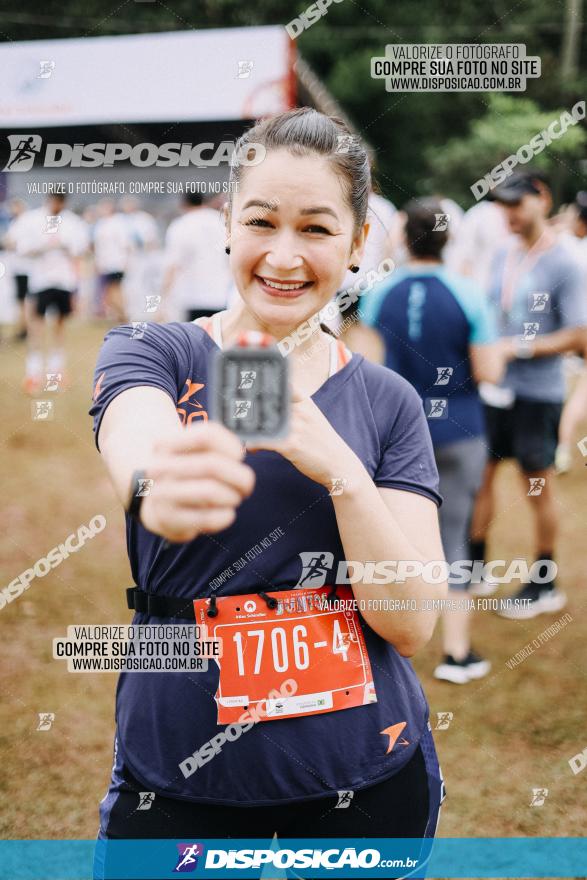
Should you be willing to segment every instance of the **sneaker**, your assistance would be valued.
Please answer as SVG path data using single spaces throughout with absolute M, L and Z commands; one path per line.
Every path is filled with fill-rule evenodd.
M 500 616 L 508 619 L 519 620 L 530 619 L 544 613 L 554 613 L 564 608 L 567 602 L 567 596 L 553 585 L 550 589 L 544 585 L 528 583 L 521 590 L 511 597 L 515 603 L 501 608 L 495 612 Z M 530 600 L 522 605 L 518 600 Z
M 451 682 L 457 684 L 465 684 L 472 680 L 479 679 L 487 675 L 491 668 L 491 663 L 470 650 L 468 654 L 463 660 L 457 661 L 450 655 L 445 655 L 442 663 L 437 666 L 433 673 L 435 678 Z
M 493 595 L 498 589 L 499 585 L 496 581 L 482 577 L 480 581 L 471 583 L 469 587 L 469 595 L 476 597 L 485 597 Z
M 23 380 L 22 384 L 22 388 L 24 392 L 28 395 L 34 396 L 40 393 L 42 389 L 42 383 L 40 378 L 32 376 L 26 376 Z

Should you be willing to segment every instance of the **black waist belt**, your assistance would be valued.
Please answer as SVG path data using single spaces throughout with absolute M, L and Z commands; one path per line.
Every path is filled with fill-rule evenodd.
M 168 617 L 195 620 L 193 600 L 189 599 L 148 593 L 134 586 L 126 590 L 128 608 L 157 617 Z
M 126 589 L 127 608 L 156 617 L 165 617 L 195 620 L 195 615 L 193 603 L 193 599 L 157 594 L 151 594 L 134 586 Z M 276 608 L 278 603 L 276 598 L 262 591 L 256 594 L 265 601 L 270 609 Z M 210 617 L 214 617 L 218 615 L 217 597 L 212 595 L 206 614 Z M 327 597 L 328 601 L 336 596 L 336 586 L 333 586 L 330 593 Z

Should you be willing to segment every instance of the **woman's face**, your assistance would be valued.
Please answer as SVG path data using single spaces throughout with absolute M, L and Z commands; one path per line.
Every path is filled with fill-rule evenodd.
M 297 325 L 325 306 L 338 289 L 349 265 L 359 263 L 363 250 L 365 231 L 354 237 L 353 215 L 345 198 L 342 182 L 326 158 L 315 154 L 303 157 L 295 156 L 285 149 L 269 150 L 261 164 L 242 169 L 239 191 L 234 196 L 228 232 L 231 249 L 231 267 L 239 293 L 247 306 L 262 324 L 269 328 L 286 330 Z

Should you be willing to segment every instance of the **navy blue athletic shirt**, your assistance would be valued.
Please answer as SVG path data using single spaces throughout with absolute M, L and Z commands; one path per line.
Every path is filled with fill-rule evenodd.
M 371 629 L 359 615 L 371 663 L 378 702 L 336 712 L 260 722 L 232 742 L 226 742 L 220 753 L 186 779 L 178 765 L 224 728 L 217 726 L 215 695 L 219 669 L 212 660 L 206 673 L 122 673 L 118 683 L 116 712 L 118 743 L 123 760 L 147 790 L 190 800 L 232 804 L 265 805 L 321 797 L 339 790 L 356 790 L 376 783 L 396 773 L 412 756 L 427 726 L 428 705 L 410 662 Z M 339 561 L 345 559 L 328 490 L 306 477 L 278 453 L 263 451 L 246 456 L 257 477 L 254 493 L 239 507 L 235 523 L 225 531 L 182 544 L 169 544 L 128 517 L 126 521 L 128 554 L 136 585 L 151 592 L 197 598 L 293 588 L 302 573 L 301 552 L 332 552 L 335 561 L 325 583 L 331 584 Z M 356 355 L 321 386 L 312 399 L 364 464 L 377 486 L 416 492 L 439 503 L 437 472 L 427 423 L 418 393 L 401 377 Z M 169 393 L 184 424 L 200 420 L 207 409 L 208 359 L 216 345 L 201 327 L 191 323 L 150 324 L 133 339 L 130 324 L 109 331 L 97 359 L 92 414 L 96 436 L 106 407 L 119 393 L 131 387 L 149 385 Z M 210 583 L 277 528 L 284 534 L 270 546 L 212 590 Z M 381 731 L 398 722 L 406 722 L 401 739 L 387 755 L 390 738 Z M 132 623 L 162 623 L 166 621 L 137 612 Z

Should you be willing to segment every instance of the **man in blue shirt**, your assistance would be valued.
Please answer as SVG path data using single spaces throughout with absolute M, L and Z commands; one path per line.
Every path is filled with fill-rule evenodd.
M 521 472 L 523 489 L 533 508 L 537 559 L 542 563 L 539 575 L 542 583 L 527 583 L 516 596 L 530 601 L 501 609 L 501 616 L 516 619 L 531 618 L 539 614 L 559 611 L 566 603 L 566 597 L 557 587 L 551 573 L 559 519 L 554 492 L 554 464 L 561 410 L 565 394 L 562 353 L 584 350 L 587 330 L 587 303 L 581 269 L 571 249 L 556 237 L 546 221 L 553 201 L 544 175 L 530 171 L 515 174 L 494 191 L 495 198 L 504 208 L 513 236 L 495 260 L 488 294 L 500 315 L 499 333 L 504 339 L 509 364 L 501 387 L 488 389 L 485 398 L 490 455 L 472 526 L 477 557 L 484 556 L 486 534 L 493 517 L 493 485 L 498 463 L 507 458 L 515 458 Z
M 361 316 L 364 322 L 377 330 L 384 344 L 386 366 L 407 378 L 422 397 L 432 437 L 444 503 L 440 511 L 440 522 L 444 548 L 448 564 L 468 557 L 468 529 L 475 496 L 480 484 L 486 455 L 482 406 L 475 385 L 480 380 L 494 381 L 500 376 L 501 362 L 496 348 L 494 322 L 484 298 L 472 283 L 446 271 L 442 265 L 441 254 L 447 240 L 449 219 L 435 198 L 411 201 L 405 208 L 405 237 L 411 260 L 386 283 L 361 300 Z M 462 590 L 469 586 L 460 576 L 448 580 L 457 606 L 443 615 L 444 660 L 435 671 L 435 677 L 461 684 L 487 674 L 491 665 L 470 649 L 469 614 Z

